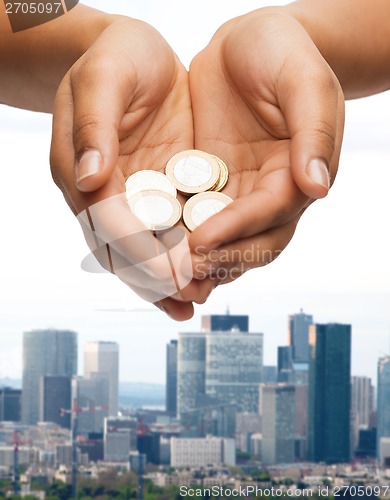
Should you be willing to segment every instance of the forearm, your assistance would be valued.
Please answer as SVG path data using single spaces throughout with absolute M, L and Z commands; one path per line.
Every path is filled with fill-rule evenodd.
M 298 0 L 293 3 L 282 8 L 300 22 L 304 27 L 337 76 L 343 88 L 346 98 L 353 98 L 362 97 L 390 89 L 390 0 Z
M 9 25 L 4 10 L 4 4 L 0 1 L 0 68 L 0 102 L 13 106 L 38 111 L 51 112 L 53 103 L 57 88 L 64 75 L 72 65 L 88 48 L 108 25 L 117 18 L 82 5 L 77 6 L 65 15 L 46 24 L 16 33 L 4 28 Z

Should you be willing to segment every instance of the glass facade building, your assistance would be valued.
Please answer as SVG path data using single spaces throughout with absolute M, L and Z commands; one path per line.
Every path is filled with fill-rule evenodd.
M 296 431 L 295 418 L 295 386 L 290 384 L 275 384 L 271 385 L 261 385 L 261 396 L 262 438 L 262 464 L 267 465 L 271 465 L 279 463 L 293 463 L 295 460 L 295 437 Z
M 47 375 L 40 378 L 40 416 L 39 420 L 43 422 L 52 422 L 57 424 L 62 427 L 70 429 L 71 418 L 70 417 L 70 413 L 61 414 L 59 410 L 70 410 L 71 406 L 71 378 L 63 376 L 55 376 Z
M 106 377 L 108 381 L 109 391 L 109 416 L 115 416 L 118 414 L 119 396 L 119 345 L 115 342 L 101 341 L 86 343 L 84 350 L 84 379 L 91 379 L 95 373 L 98 378 Z
M 294 363 L 308 363 L 309 359 L 309 328 L 313 323 L 313 319 L 312 315 L 305 314 L 301 309 L 300 313 L 290 315 L 288 319 L 288 343 L 292 348 L 292 358 Z
M 166 411 L 172 415 L 176 415 L 177 411 L 177 364 L 178 348 L 178 344 L 177 340 L 171 340 L 166 349 Z
M 381 438 L 390 437 L 390 356 L 383 356 L 378 361 L 378 375 L 377 398 L 377 450 L 378 456 L 380 451 L 380 442 Z
M 34 330 L 23 333 L 23 369 L 22 392 L 22 420 L 24 424 L 34 425 L 39 421 L 40 392 L 41 377 L 46 375 L 72 377 L 77 374 L 77 335 L 74 331 L 60 330 Z
M 318 462 L 322 461 L 329 464 L 350 462 L 350 420 L 351 398 L 351 325 L 334 324 L 317 324 L 312 326 L 310 330 L 310 338 L 311 352 L 309 370 L 309 459 Z

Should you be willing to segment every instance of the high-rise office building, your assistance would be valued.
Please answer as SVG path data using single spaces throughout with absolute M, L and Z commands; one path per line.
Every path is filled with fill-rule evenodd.
M 224 435 L 234 433 L 235 426 L 234 417 L 234 412 L 258 412 L 259 396 L 258 387 L 262 377 L 263 353 L 263 335 L 259 333 L 251 333 L 234 328 L 227 331 L 217 330 L 193 333 L 179 333 L 178 348 L 178 414 L 182 421 L 184 416 L 194 415 L 200 409 L 204 410 L 208 415 L 204 413 L 194 418 L 202 421 L 202 426 L 208 421 L 214 420 L 212 433 L 216 435 Z M 208 413 L 213 407 L 214 416 Z M 241 325 L 248 325 L 247 319 Z
M 21 420 L 21 390 L 8 387 L 2 387 L 0 390 L 0 421 L 10 421 L 17 422 Z
M 371 382 L 371 378 L 364 376 L 353 376 L 351 379 L 351 440 L 352 450 L 354 450 L 358 447 L 359 437 L 359 431 L 362 429 L 368 429 L 370 426 L 370 420 L 372 413 L 374 410 L 374 389 Z
M 46 375 L 70 377 L 74 376 L 77 372 L 77 335 L 74 331 L 58 330 L 34 330 L 23 333 L 23 379 L 22 402 L 22 421 L 26 424 L 36 424 L 39 419 L 39 410 L 40 400 L 39 396 L 40 388 L 40 378 Z
M 377 452 L 379 457 L 380 449 L 380 442 L 382 438 L 390 438 L 390 356 L 383 356 L 378 361 L 378 376 L 377 399 Z
M 206 334 L 206 373 L 205 386 L 206 394 L 220 404 L 227 404 L 234 405 L 237 412 L 257 412 L 259 407 L 259 386 L 262 377 L 263 355 L 263 334 L 237 331 L 229 331 L 227 332 L 211 332 Z
M 39 420 L 43 422 L 53 422 L 64 428 L 70 428 L 71 419 L 70 418 L 70 413 L 61 413 L 60 410 L 70 410 L 71 406 L 71 377 L 46 375 L 41 377 L 40 382 L 40 413 Z
M 309 359 L 309 328 L 313 321 L 312 315 L 305 314 L 302 309 L 299 313 L 290 315 L 288 319 L 288 343 L 292 348 L 292 358 L 294 363 L 308 363 Z
M 292 382 L 293 376 L 293 360 L 292 358 L 293 350 L 291 346 L 278 346 L 277 353 L 277 362 L 278 374 L 277 381 L 280 383 L 285 383 Z
M 166 411 L 172 415 L 176 415 L 177 411 L 177 366 L 178 348 L 178 344 L 177 340 L 171 340 L 166 349 Z
M 297 461 L 301 461 L 306 460 L 307 456 L 308 427 L 308 385 L 296 383 L 294 383 L 295 389 L 295 457 Z
M 72 400 L 76 401 L 77 407 L 85 409 L 90 408 L 94 411 L 82 411 L 77 414 L 77 425 L 78 435 L 87 437 L 92 433 L 103 434 L 104 426 L 104 418 L 109 416 L 109 379 L 96 372 L 92 372 L 89 378 L 81 377 L 74 377 L 72 381 Z
M 186 412 L 191 411 L 197 407 L 199 398 L 205 394 L 206 360 L 206 336 L 202 333 L 179 333 L 178 348 L 178 360 L 177 369 L 178 377 L 177 382 L 178 386 L 177 391 L 177 412 L 179 416 Z
M 84 352 L 84 378 L 88 379 L 92 377 L 93 374 L 97 374 L 101 377 L 107 378 L 109 386 L 109 416 L 116 416 L 118 413 L 119 399 L 119 347 L 117 343 L 105 341 L 99 341 L 97 342 L 89 342 L 85 345 Z
M 370 377 L 364 376 L 353 376 L 351 379 L 351 406 L 353 411 L 355 411 L 358 416 L 358 422 L 359 428 L 368 428 L 370 425 L 370 419 L 371 415 L 374 410 L 374 388 Z
M 350 461 L 350 404 L 351 330 L 351 325 L 334 324 L 317 324 L 312 326 L 310 330 L 311 358 L 310 356 L 309 379 L 309 458 L 314 461 L 322 461 L 326 463 L 341 463 Z
M 293 463 L 295 460 L 295 386 L 290 384 L 275 384 L 271 385 L 261 385 L 260 389 L 262 429 L 262 464 L 269 465 L 280 463 Z

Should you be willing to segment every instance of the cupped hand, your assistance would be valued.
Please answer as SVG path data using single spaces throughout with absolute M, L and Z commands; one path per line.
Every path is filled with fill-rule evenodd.
M 125 199 L 125 179 L 140 169 L 163 170 L 168 159 L 178 151 L 193 148 L 193 124 L 187 72 L 169 46 L 157 31 L 139 20 L 120 19 L 113 22 L 69 71 L 60 85 L 55 102 L 51 159 L 53 177 L 74 213 L 78 215 L 88 243 L 103 266 L 115 273 L 142 297 L 154 302 L 176 320 L 191 318 L 193 311 L 192 301 L 203 301 L 211 289 L 208 280 L 196 281 L 187 276 L 186 288 L 172 280 L 171 262 L 167 256 L 166 236 L 156 239 L 132 216 Z M 186 260 L 185 246 L 176 245 L 177 258 Z M 172 238 L 177 242 L 178 237 L 176 233 Z M 109 242 L 110 246 L 107 254 L 106 246 Z M 174 294 L 180 287 L 182 292 Z
M 207 47 L 194 58 L 190 68 L 190 87 L 194 119 L 195 147 L 220 156 L 228 165 L 230 177 L 224 192 L 233 198 L 234 202 L 196 229 L 190 237 L 195 277 L 200 279 L 208 276 L 224 283 L 235 279 L 248 269 L 268 264 L 283 250 L 293 236 L 299 218 L 313 199 L 325 196 L 336 174 L 342 139 L 344 116 L 344 99 L 338 80 L 301 25 L 281 10 L 261 9 L 230 21 L 219 29 Z

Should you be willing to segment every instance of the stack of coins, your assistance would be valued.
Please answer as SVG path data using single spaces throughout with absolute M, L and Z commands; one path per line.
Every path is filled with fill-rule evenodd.
M 183 220 L 188 229 L 192 231 L 210 217 L 224 208 L 232 202 L 231 198 L 220 192 L 227 184 L 229 175 L 227 165 L 219 157 L 197 150 L 187 150 L 174 155 L 168 162 L 166 166 L 166 175 L 152 170 L 142 170 L 129 177 L 126 182 L 126 194 L 129 205 L 132 211 L 144 224 L 149 230 L 158 231 L 167 229 L 173 226 L 180 220 L 182 213 L 181 206 L 176 197 L 177 191 L 186 196 L 193 196 L 185 203 L 183 211 Z

